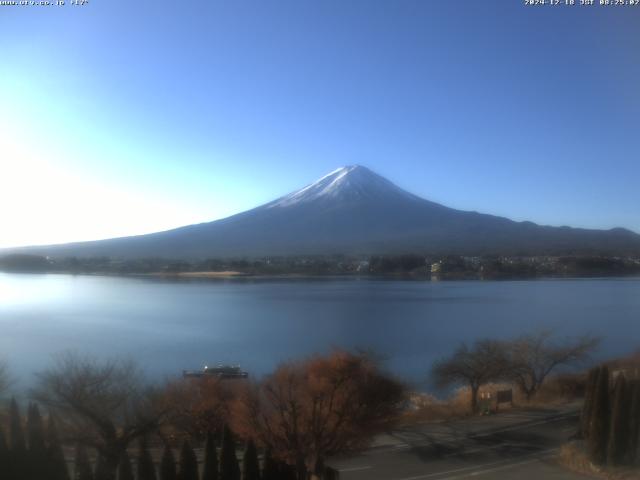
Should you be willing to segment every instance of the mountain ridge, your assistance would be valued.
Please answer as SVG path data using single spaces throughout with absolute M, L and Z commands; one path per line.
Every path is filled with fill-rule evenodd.
M 117 258 L 163 257 L 170 258 L 245 257 L 329 254 L 385 254 L 400 253 L 500 255 L 583 254 L 640 255 L 640 235 L 621 227 L 605 230 L 545 226 L 526 221 L 518 222 L 502 217 L 470 211 L 456 210 L 420 197 L 406 191 L 366 167 L 350 165 L 335 170 L 304 187 L 260 206 L 222 219 L 149 234 L 86 242 L 9 249 L 4 252 L 25 252 L 53 256 L 107 256 Z

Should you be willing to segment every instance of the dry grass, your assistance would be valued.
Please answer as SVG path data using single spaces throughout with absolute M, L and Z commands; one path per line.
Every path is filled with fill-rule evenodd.
M 575 401 L 582 397 L 584 382 L 584 375 L 561 375 L 549 378 L 534 398 L 528 401 L 516 386 L 506 383 L 494 383 L 483 386 L 480 391 L 479 400 L 480 405 L 488 405 L 490 412 L 503 411 L 513 408 L 510 404 L 504 404 L 496 405 L 496 391 L 509 389 L 513 390 L 513 407 L 518 407 L 551 408 Z M 446 421 L 470 416 L 471 393 L 469 387 L 460 387 L 454 391 L 451 396 L 443 400 L 429 394 L 419 393 L 414 393 L 410 398 L 411 407 L 403 419 L 407 423 L 416 423 Z M 489 395 L 491 399 L 488 401 L 481 398 Z
M 426 423 L 451 420 L 469 415 L 469 409 L 467 404 L 462 404 L 454 399 L 449 399 L 444 401 L 428 394 L 413 394 L 410 399 L 412 407 L 404 416 L 403 423 Z
M 640 469 L 637 467 L 606 468 L 595 465 L 590 461 L 584 450 L 582 442 L 575 441 L 561 447 L 558 462 L 565 467 L 573 471 L 598 478 L 609 480 L 640 480 Z

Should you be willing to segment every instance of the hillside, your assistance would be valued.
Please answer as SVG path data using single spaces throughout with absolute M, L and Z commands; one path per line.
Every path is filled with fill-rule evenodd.
M 640 236 L 626 229 L 598 230 L 542 226 L 529 222 L 516 222 L 501 217 L 452 209 L 416 196 L 403 190 L 365 167 L 347 166 L 336 170 L 304 188 L 259 207 L 224 219 L 146 235 L 105 240 L 11 250 L 54 256 L 106 256 L 118 258 L 160 257 L 173 258 L 195 258 L 281 255 L 402 253 L 461 254 L 475 255 L 498 254 L 504 255 L 579 254 L 636 255 L 640 253 Z

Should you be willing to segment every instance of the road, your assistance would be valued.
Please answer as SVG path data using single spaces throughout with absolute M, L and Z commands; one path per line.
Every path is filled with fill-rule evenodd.
M 553 462 L 561 445 L 577 430 L 578 410 L 574 405 L 554 410 L 514 409 L 495 416 L 474 418 L 452 422 L 430 424 L 408 427 L 379 438 L 373 448 L 357 456 L 332 460 L 331 466 L 340 470 L 340 480 L 450 480 L 467 478 L 533 480 L 548 479 L 577 480 L 588 478 L 565 470 Z

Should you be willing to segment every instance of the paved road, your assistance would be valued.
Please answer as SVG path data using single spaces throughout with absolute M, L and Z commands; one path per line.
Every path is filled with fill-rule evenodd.
M 575 406 L 556 410 L 514 410 L 489 417 L 481 417 L 460 421 L 410 427 L 379 438 L 373 448 L 355 457 L 334 460 L 331 465 L 341 471 L 341 480 L 448 480 L 469 478 L 533 480 L 549 479 L 578 480 L 586 477 L 566 471 L 553 462 L 560 446 L 575 432 L 578 416 Z

